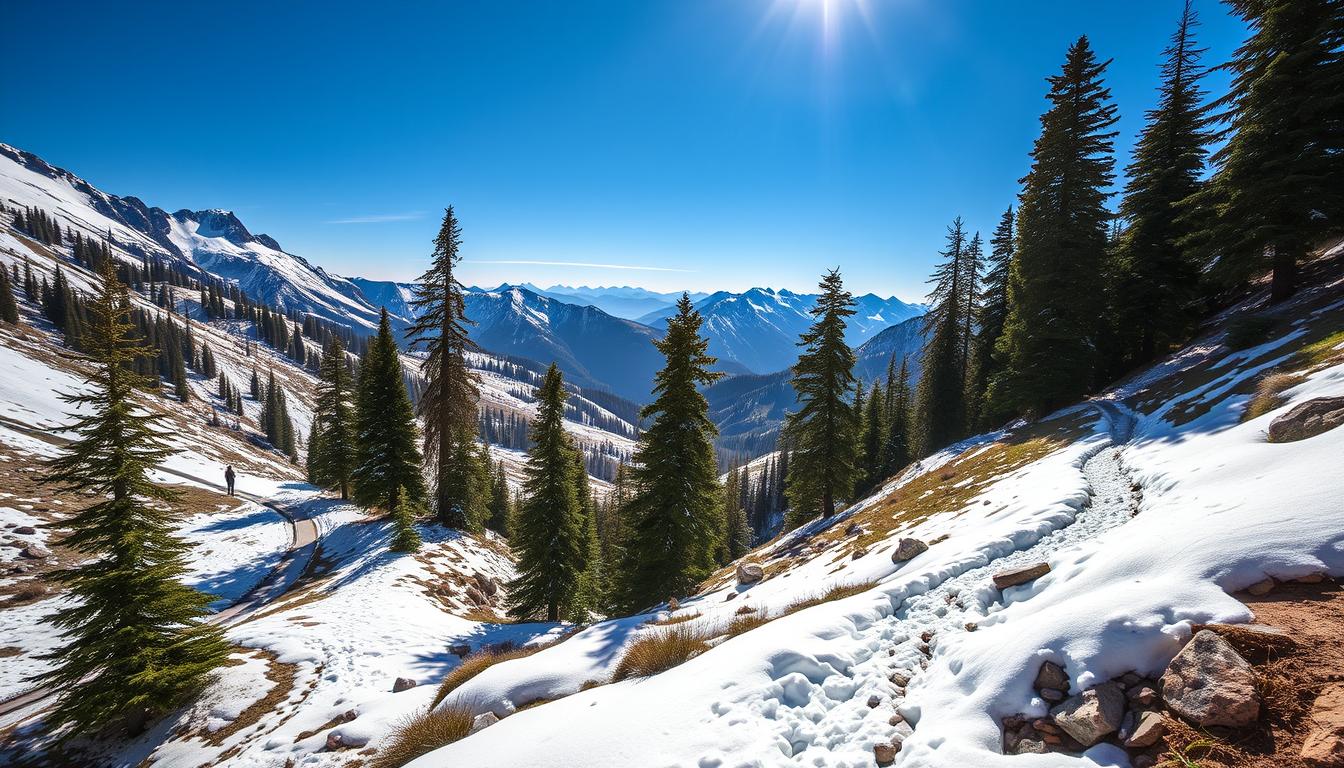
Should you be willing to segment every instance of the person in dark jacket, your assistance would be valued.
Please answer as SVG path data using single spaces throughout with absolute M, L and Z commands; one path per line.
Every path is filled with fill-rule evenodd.
M 236 476 L 233 469 L 231 465 L 226 466 L 225 477 L 228 495 L 232 496 L 235 495 L 234 489 Z

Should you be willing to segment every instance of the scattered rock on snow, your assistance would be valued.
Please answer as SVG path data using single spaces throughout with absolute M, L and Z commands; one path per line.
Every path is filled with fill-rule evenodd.
M 478 715 L 474 719 L 468 734 L 473 734 L 498 722 L 500 718 L 492 712 L 488 711 Z
M 1304 761 L 1315 768 L 1339 768 L 1344 765 L 1344 683 L 1334 683 L 1325 687 L 1316 699 L 1309 717 L 1310 728 L 1300 754 Z
M 921 540 L 912 538 L 903 538 L 899 540 L 896 548 L 892 555 L 892 559 L 893 563 L 901 563 L 909 560 L 928 550 L 928 545 Z
M 857 522 L 851 522 L 845 529 L 845 534 L 851 536 L 856 536 L 863 533 L 863 529 Z
M 31 559 L 44 559 L 51 556 L 51 551 L 40 544 L 33 543 L 25 546 L 21 553 L 22 556 Z
M 32 535 L 36 533 L 36 529 L 31 526 L 19 526 L 12 529 L 12 533 L 19 535 Z
M 1230 644 L 1216 633 L 1206 629 L 1198 632 L 1180 653 L 1171 661 L 1161 679 L 1163 699 L 1173 711 L 1199 726 L 1219 726 L 1240 727 L 1255 721 L 1259 714 L 1260 697 L 1255 687 L 1255 674 L 1251 667 Z
M 1125 713 L 1125 701 L 1119 685 L 1109 681 L 1077 695 L 1054 707 L 1051 711 L 1055 724 L 1085 747 L 1094 745 L 1103 738 L 1119 729 Z
M 392 692 L 397 693 L 414 687 L 418 684 L 414 679 L 399 677 L 395 680 Z
M 737 580 L 740 585 L 753 584 L 762 580 L 764 576 L 764 572 L 762 566 L 756 563 L 746 562 L 738 563 L 736 570 L 736 576 Z
M 1269 424 L 1268 439 L 1270 443 L 1281 443 L 1307 439 L 1328 431 L 1344 423 L 1344 397 L 1322 397 L 1309 400 L 1296 406 L 1284 414 L 1277 417 Z
M 901 747 L 900 742 L 882 742 L 874 745 L 873 749 L 876 761 L 879 766 L 889 765 L 894 762 L 895 758 Z
M 880 705 L 881 701 L 881 696 L 874 694 L 869 697 L 867 701 L 867 706 L 870 708 L 875 708 Z
M 1146 711 L 1138 714 L 1133 731 L 1124 741 L 1124 745 L 1128 748 L 1144 748 L 1155 744 L 1165 733 L 1165 722 L 1161 713 L 1154 711 Z
M 333 731 L 328 733 L 325 743 L 327 750 L 332 751 L 340 750 L 346 746 L 340 733 Z
M 1058 689 L 1052 688 L 1042 688 L 1038 691 L 1041 698 L 1052 704 L 1062 702 L 1066 697 L 1066 693 Z
M 1061 666 L 1051 661 L 1044 661 L 1039 669 L 1032 686 L 1038 690 L 1048 688 L 1056 689 L 1067 692 L 1070 683 L 1069 678 Z
M 1050 566 L 1043 562 L 1030 565 L 1025 567 L 1006 570 L 995 574 L 992 579 L 995 587 L 1001 590 L 1030 582 L 1050 572 Z

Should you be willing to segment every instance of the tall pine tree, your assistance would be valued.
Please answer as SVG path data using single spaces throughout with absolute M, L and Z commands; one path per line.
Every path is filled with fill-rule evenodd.
M 0 267 L 0 321 L 11 324 L 19 324 L 19 314 L 15 297 L 9 276 L 8 271 Z
M 1011 206 L 1002 216 L 990 239 L 990 252 L 980 294 L 980 303 L 970 363 L 970 384 L 968 388 L 968 406 L 971 430 L 986 429 L 1003 420 L 1003 414 L 989 408 L 986 397 L 989 383 L 1002 369 L 1001 361 L 995 357 L 995 344 L 1002 334 L 1009 310 L 1009 274 L 1015 248 L 1014 237 L 1014 213 Z
M 353 408 L 350 403 L 350 384 L 345 351 L 338 335 L 331 334 L 321 357 L 320 376 L 314 420 L 315 437 L 309 444 L 309 454 L 315 482 L 323 486 L 338 488 L 342 499 L 349 499 L 351 479 L 356 459 L 356 439 Z
M 421 472 L 416 423 L 388 314 L 384 307 L 381 314 L 378 333 L 370 343 L 360 365 L 356 394 L 355 431 L 355 462 L 351 472 L 352 498 L 362 506 L 390 511 L 408 509 L 423 504 L 426 494 Z M 398 490 L 404 494 L 405 504 L 398 504 Z
M 558 621 L 562 610 L 569 609 L 580 589 L 585 567 L 585 523 L 578 492 L 573 444 L 563 426 L 565 393 L 561 373 L 552 363 L 537 394 L 537 415 L 532 425 L 532 447 L 529 451 L 525 471 L 524 498 L 516 518 L 510 543 L 516 558 L 517 577 L 509 585 L 510 614 L 521 619 L 543 616 L 549 621 Z
M 857 452 L 858 416 L 855 412 L 856 381 L 853 372 L 856 357 L 845 340 L 846 318 L 854 314 L 852 295 L 844 289 L 838 269 L 829 271 L 820 281 L 820 294 L 811 312 L 815 319 L 811 327 L 803 333 L 799 345 L 804 349 L 793 369 L 793 384 L 801 408 L 789 416 L 785 428 L 793 454 L 787 482 L 791 526 L 817 516 L 832 517 L 840 500 L 852 492 L 857 473 Z
M 1101 78 L 1109 62 L 1098 62 L 1085 36 L 1069 48 L 1061 74 L 1050 77 L 1049 108 L 1041 119 L 1042 130 L 1032 150 L 1033 166 L 1026 177 L 1018 211 L 1018 248 L 1010 268 L 1010 310 L 995 351 L 1004 359 L 1004 368 L 990 385 L 990 407 L 1008 413 L 1039 415 L 1077 398 L 1092 386 L 1097 361 L 1096 344 L 1102 313 L 1086 298 L 1102 295 L 1103 258 L 1107 248 L 1107 226 L 1113 216 L 1104 206 L 1113 177 L 1112 143 L 1117 111 Z
M 441 523 L 454 528 L 479 530 L 484 522 L 471 510 L 480 508 L 479 500 L 471 496 L 478 470 L 474 451 L 469 450 L 474 443 L 478 424 L 477 409 L 479 394 L 476 378 L 467 366 L 466 352 L 476 347 L 468 337 L 463 288 L 453 272 L 460 260 L 461 230 L 451 206 L 446 209 L 440 230 L 435 240 L 431 264 L 417 285 L 412 305 L 420 314 L 415 324 L 408 332 L 413 344 L 422 344 L 429 353 L 421 369 L 428 382 L 417 406 L 425 424 L 424 455 L 431 466 L 434 483 L 434 509 Z
M 44 656 L 58 665 L 38 678 L 60 692 L 56 708 L 47 718 L 52 726 L 69 725 L 85 736 L 107 729 L 139 732 L 149 718 L 164 713 L 204 686 L 211 671 L 226 661 L 228 647 L 219 628 L 205 622 L 211 597 L 185 585 L 187 544 L 174 537 L 176 517 L 171 506 L 178 494 L 151 481 L 150 471 L 173 451 L 164 442 L 160 415 L 141 413 L 132 396 L 145 382 L 131 367 L 146 351 L 137 340 L 129 319 L 130 298 L 108 259 L 101 267 L 99 291 L 90 308 L 86 350 L 94 365 L 89 378 L 90 394 L 61 396 L 84 413 L 71 426 L 77 437 L 51 465 L 53 480 L 67 490 L 90 494 L 97 500 L 57 526 L 67 532 L 61 543 L 81 555 L 80 563 L 54 575 L 76 597 L 47 619 L 60 628 L 65 645 Z
M 915 407 L 917 425 L 916 446 L 918 455 L 927 455 L 964 436 L 966 427 L 967 357 L 969 350 L 968 295 L 974 293 L 974 270 L 971 265 L 976 258 L 967 242 L 962 220 L 958 216 L 948 228 L 946 249 L 940 253 L 943 258 L 930 281 L 935 285 L 929 297 L 930 308 L 924 318 L 924 333 L 929 339 L 923 353 Z
M 629 474 L 631 496 L 625 505 L 623 562 L 618 604 L 632 611 L 689 591 L 714 568 L 714 551 L 721 533 L 720 494 L 713 440 L 718 431 L 708 417 L 708 404 L 698 386 L 715 382 L 722 375 L 709 369 L 717 361 L 706 353 L 708 343 L 700 334 L 702 319 L 685 293 L 677 302 L 677 313 L 668 319 L 666 335 L 654 343 L 665 358 L 665 366 L 654 376 L 654 402 L 642 409 L 640 418 L 653 418 L 649 429 L 642 434 Z

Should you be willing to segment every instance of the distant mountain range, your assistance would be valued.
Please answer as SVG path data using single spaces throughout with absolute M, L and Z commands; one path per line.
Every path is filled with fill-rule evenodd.
M 662 293 L 637 287 L 625 286 L 600 287 L 553 285 L 545 290 L 530 284 L 522 285 L 535 293 L 580 306 L 594 306 L 613 316 L 634 320 L 651 313 L 673 306 L 683 293 L 679 291 Z M 690 292 L 691 301 L 697 301 L 709 295 L 701 292 Z

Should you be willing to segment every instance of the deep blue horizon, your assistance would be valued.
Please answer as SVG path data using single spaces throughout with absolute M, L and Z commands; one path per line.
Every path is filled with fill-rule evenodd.
M 957 215 L 986 236 L 1017 192 L 1045 103 L 1046 77 L 1058 71 L 1069 43 L 1086 33 L 1101 58 L 1114 58 L 1106 78 L 1120 111 L 1116 170 L 1122 170 L 1145 110 L 1154 106 L 1161 52 L 1180 15 L 1182 0 L 1077 3 L 863 2 L 859 0 L 752 0 L 748 2 L 455 4 L 413 10 L 350 4 L 113 5 L 18 2 L 6 8 L 12 34 L 1 54 L 0 140 L 27 149 L 107 190 L 166 208 L 227 208 L 295 253 L 340 274 L 405 280 L 421 273 L 444 205 L 453 204 L 464 227 L 464 282 L 642 286 L 655 290 L 739 290 L 758 285 L 811 293 L 822 270 L 839 265 L 851 290 L 920 302 L 947 223 Z M 1198 38 L 1209 66 L 1224 61 L 1246 32 L 1219 2 L 1200 0 Z M 1220 96 L 1227 77 L 1214 72 L 1205 85 Z

